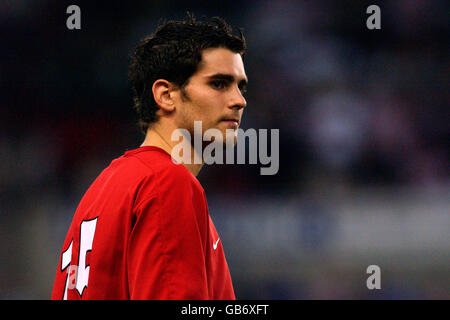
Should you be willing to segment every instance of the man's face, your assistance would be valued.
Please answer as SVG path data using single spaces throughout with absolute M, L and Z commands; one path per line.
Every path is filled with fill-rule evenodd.
M 213 128 L 220 130 L 224 142 L 227 129 L 237 130 L 241 120 L 243 109 L 246 105 L 246 101 L 243 96 L 247 84 L 247 80 L 241 55 L 224 48 L 209 48 L 202 51 L 202 60 L 196 73 L 192 75 L 180 96 L 176 104 L 177 112 L 176 119 L 178 127 L 186 129 L 190 132 L 192 138 L 194 131 L 194 121 L 202 121 L 202 137 L 204 131 Z

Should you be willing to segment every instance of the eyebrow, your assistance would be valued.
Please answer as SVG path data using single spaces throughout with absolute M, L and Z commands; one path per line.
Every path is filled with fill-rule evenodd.
M 208 76 L 208 79 L 220 80 L 224 80 L 228 82 L 233 82 L 235 81 L 235 77 L 229 74 L 226 74 L 218 73 L 210 76 Z M 241 87 L 246 87 L 248 83 L 247 79 L 243 78 L 245 79 L 240 80 L 238 84 Z

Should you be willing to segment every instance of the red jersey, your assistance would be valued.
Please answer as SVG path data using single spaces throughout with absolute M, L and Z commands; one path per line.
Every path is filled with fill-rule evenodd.
M 182 165 L 174 163 L 168 153 L 157 147 L 147 146 L 125 152 L 123 156 L 112 161 L 93 183 L 83 197 L 76 211 L 63 246 L 52 293 L 51 299 L 165 299 L 170 300 L 235 299 L 231 278 L 221 242 L 210 216 L 204 191 L 196 177 Z

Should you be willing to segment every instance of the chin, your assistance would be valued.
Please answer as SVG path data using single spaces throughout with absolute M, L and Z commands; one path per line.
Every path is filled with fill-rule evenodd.
M 210 131 L 211 132 L 205 131 L 212 134 L 212 138 L 211 140 L 209 134 L 204 135 L 204 145 L 209 145 L 209 144 L 214 142 L 215 144 L 223 146 L 224 148 L 229 147 L 234 147 L 237 143 L 237 135 L 238 131 L 233 129 L 228 129 L 224 130 L 223 128 L 214 128 L 214 130 Z
M 228 144 L 230 147 L 234 147 L 237 143 L 237 135 L 238 131 L 236 130 L 234 130 L 233 133 L 226 135 L 226 138 L 224 142 L 224 146 L 225 148 Z

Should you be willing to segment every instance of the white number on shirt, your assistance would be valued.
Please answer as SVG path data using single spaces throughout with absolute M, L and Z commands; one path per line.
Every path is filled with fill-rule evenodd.
M 79 262 L 78 266 L 70 265 L 72 256 L 72 252 L 73 238 L 68 248 L 62 253 L 61 264 L 61 272 L 68 268 L 67 275 L 66 284 L 65 286 L 63 300 L 67 300 L 67 289 L 73 289 L 73 283 L 75 280 L 75 287 L 81 296 L 88 283 L 90 265 L 86 266 L 86 257 L 88 252 L 92 251 L 92 247 L 97 220 L 98 218 L 90 220 L 84 220 L 80 225 L 80 239 L 78 260 Z

